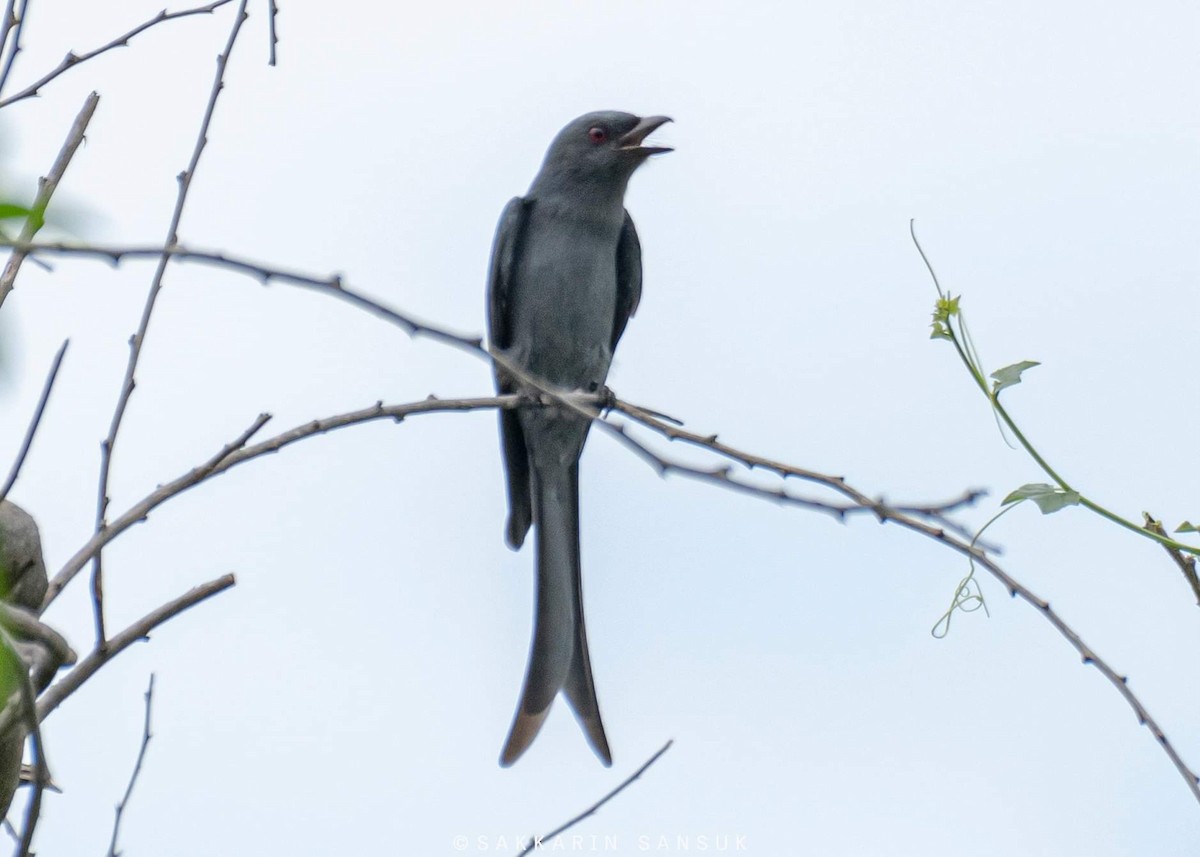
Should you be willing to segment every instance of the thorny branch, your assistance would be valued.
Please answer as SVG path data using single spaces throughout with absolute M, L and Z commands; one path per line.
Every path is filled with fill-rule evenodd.
M 1200 576 L 1197 572 L 1197 564 L 1195 556 L 1185 554 L 1181 551 L 1169 545 L 1163 544 L 1163 548 L 1179 568 L 1191 588 L 1198 605 L 1200 605 Z M 1148 513 L 1143 512 L 1144 520 L 1144 528 L 1166 539 L 1167 535 L 1160 520 L 1156 520 Z
M 632 437 L 624 428 L 598 419 L 601 428 L 607 426 L 663 476 L 676 472 L 766 499 L 824 511 L 842 520 L 850 513 L 865 512 L 935 540 L 986 568 L 1013 595 L 1035 607 L 1081 655 L 1084 663 L 1092 665 L 1113 684 L 1163 748 L 1198 800 L 1200 795 L 1197 779 L 1127 682 L 1074 631 L 1049 604 L 1004 571 L 984 551 L 946 532 L 944 527 L 878 501 L 854 488 L 843 477 L 826 475 L 741 451 L 710 436 L 695 434 L 648 415 L 646 410 L 618 401 L 612 404 L 620 412 L 668 438 L 701 447 L 747 468 L 758 469 L 819 484 L 847 498 L 848 503 L 838 505 L 795 495 L 783 488 L 772 489 L 737 480 L 728 467 L 708 470 L 668 460 Z M 248 447 L 247 442 L 270 418 L 263 414 L 240 436 L 205 463 L 152 492 L 97 534 L 74 555 L 52 580 L 44 603 L 48 606 L 101 546 L 134 524 L 145 520 L 151 511 L 174 496 L 236 466 L 309 437 L 353 425 L 381 419 L 399 420 L 422 413 L 528 406 L 532 403 L 520 395 L 474 399 L 441 400 L 433 398 L 403 405 L 386 406 L 382 404 L 307 423 Z M 941 506 L 920 507 L 921 515 L 958 506 L 968 498 L 959 498 Z M 596 396 L 574 396 L 578 407 L 593 408 Z
M 38 718 L 41 722 L 69 696 L 106 664 L 135 642 L 146 640 L 151 631 L 188 609 L 234 585 L 236 581 L 234 574 L 228 574 L 193 588 L 177 598 L 155 609 L 122 631 L 109 638 L 105 647 L 94 649 L 69 672 L 45 691 L 38 700 L 37 707 Z M 5 723 L 10 712 L 6 709 L 0 716 L 0 724 Z
M 40 397 L 18 453 L 7 478 L 0 490 L 0 501 L 4 500 L 17 480 L 24 462 L 30 449 L 45 410 L 70 340 L 64 340 L 53 361 Z
M 881 522 L 892 522 L 932 539 L 965 556 L 971 557 L 1001 583 L 1012 597 L 1019 597 L 1039 611 L 1080 655 L 1084 664 L 1093 666 L 1116 688 L 1133 710 L 1140 724 L 1146 726 L 1183 777 L 1194 797 L 1200 802 L 1200 779 L 1186 764 L 1154 718 L 1128 686 L 1128 677 L 1118 673 L 1092 649 L 1080 637 L 1048 603 L 1009 575 L 982 550 L 948 534 L 942 529 L 874 501 L 847 483 L 844 478 L 809 471 L 739 450 L 718 441 L 716 436 L 705 436 L 689 432 L 642 413 L 632 413 L 628 406 L 619 406 L 621 410 L 670 440 L 676 440 L 706 449 L 749 468 L 761 468 L 784 477 L 792 476 L 823 485 L 874 512 Z
M 411 336 L 426 336 L 497 361 L 507 369 L 502 355 L 490 354 L 479 337 L 464 336 L 424 322 L 390 308 L 346 286 L 339 277 L 322 278 L 267 267 L 220 253 L 188 250 L 178 244 L 177 231 L 187 191 L 206 140 L 207 129 L 222 85 L 224 68 L 246 13 L 243 0 L 223 54 L 190 165 L 180 176 L 180 189 L 165 246 L 112 248 L 32 243 L 32 232 L 6 245 L 14 249 L 9 266 L 33 251 L 107 257 L 115 264 L 127 257 L 157 257 L 158 265 L 139 327 L 131 343 L 130 361 L 104 449 L 96 529 L 92 538 L 54 578 L 45 603 L 51 601 L 91 558 L 96 561 L 93 589 L 97 612 L 97 646 L 79 665 L 45 693 L 37 708 L 41 719 L 113 657 L 166 620 L 235 583 L 230 574 L 191 591 L 147 615 L 107 641 L 103 630 L 100 552 L 103 546 L 166 500 L 237 465 L 319 433 L 382 418 L 398 420 L 417 413 L 551 404 L 566 405 L 595 418 L 604 403 L 669 440 L 697 446 L 750 470 L 759 469 L 817 484 L 846 498 L 847 503 L 832 503 L 791 494 L 785 487 L 767 488 L 738 479 L 730 467 L 702 469 L 670 460 L 634 438 L 623 423 L 599 421 L 662 475 L 680 474 L 769 499 L 824 511 L 843 521 L 848 514 L 864 511 L 940 542 L 984 567 L 1011 592 L 1038 610 L 1080 654 L 1084 663 L 1094 665 L 1128 702 L 1142 724 L 1148 727 L 1200 801 L 1197 779 L 1120 674 L 1098 657 L 1046 602 L 1007 574 L 982 551 L 945 531 L 953 525 L 944 515 L 979 498 L 976 491 L 943 505 L 894 507 L 863 494 L 840 477 L 817 473 L 738 450 L 710 436 L 696 434 L 662 420 L 650 412 L 622 402 L 609 403 L 543 389 L 540 402 L 517 396 L 443 401 L 434 399 L 398 406 L 381 405 L 308 423 L 252 446 L 246 444 L 270 418 L 263 415 L 208 462 L 153 492 L 112 523 L 105 521 L 108 471 L 113 447 L 132 390 L 139 354 L 166 266 L 171 259 L 206 263 L 255 276 L 265 284 L 277 280 L 326 292 L 401 327 Z M 35 95 L 41 86 L 83 61 L 127 43 L 128 39 L 165 20 L 213 11 L 232 0 L 223 0 L 176 13 L 164 12 L 100 48 L 80 56 L 69 54 L 57 68 L 18 94 L 0 101 L 0 107 Z M 0 47 L 9 46 L 0 81 L 2 91 L 17 53 L 28 0 L 14 13 L 14 0 L 8 0 L 0 27 Z M 590 815 L 641 775 L 670 745 L 670 741 L 637 772 L 589 810 L 547 836 L 552 837 Z M 22 853 L 27 853 L 44 778 L 44 760 L 38 746 L 36 754 L 39 765 L 38 785 L 27 821 Z M 38 194 L 43 208 L 62 173 L 50 183 L 50 175 Z M 11 289 L 13 276 L 0 279 L 0 304 Z M 146 742 L 149 737 L 149 696 L 147 692 Z M 276 10 L 272 2 L 270 16 L 273 27 Z M 1188 581 L 1196 588 L 1194 567 Z M 275 37 L 270 35 L 273 63 Z
M 148 329 L 171 254 L 160 249 L 158 262 L 151 283 L 137 330 L 131 339 L 129 358 L 108 432 L 101 446 L 101 460 L 95 524 L 96 533 L 104 529 L 107 512 L 110 469 L 116 441 L 127 406 L 136 384 L 135 375 Z M 179 186 L 164 245 L 167 249 L 178 244 L 178 230 L 190 186 L 207 141 L 208 132 L 218 99 L 223 87 L 226 67 L 246 15 L 247 0 L 241 0 L 223 52 L 218 57 L 212 86 L 188 166 L 178 177 Z M 102 555 L 98 550 L 94 556 L 91 586 L 97 644 L 105 645 L 106 633 L 104 621 Z
M 613 799 L 643 775 L 673 744 L 673 739 L 668 741 L 632 774 L 611 791 L 587 809 L 550 832 L 540 836 L 532 837 L 525 847 L 518 853 L 517 857 L 521 857 L 535 850 L 540 850 L 553 846 L 546 844 L 553 841 L 556 837 L 597 812 L 607 803 Z
M 853 488 L 841 477 L 822 474 L 747 453 L 719 442 L 716 435 L 705 436 L 689 432 L 658 418 L 644 410 L 623 403 L 617 409 L 667 438 L 702 447 L 744 466 L 819 484 L 849 499 L 847 506 L 871 510 L 882 522 L 890 521 L 941 543 L 964 556 L 970 556 L 1003 584 L 1013 597 L 1019 596 L 1040 612 L 1079 653 L 1084 663 L 1094 665 L 1127 701 L 1142 724 L 1147 726 L 1187 783 L 1196 800 L 1200 801 L 1199 781 L 1121 675 L 1100 658 L 1046 602 L 1010 576 L 982 550 L 947 532 L 947 526 L 922 520 L 920 516 L 884 504 Z M 508 371 L 516 370 L 502 355 L 487 350 L 479 337 L 458 334 L 389 307 L 345 285 L 339 276 L 321 277 L 266 266 L 241 258 L 217 252 L 192 250 L 176 245 L 166 249 L 129 246 L 74 246 L 59 243 L 23 245 L 40 252 L 101 257 L 118 264 L 122 259 L 164 254 L 180 259 L 206 263 L 253 276 L 264 284 L 277 281 L 310 288 L 344 300 L 401 328 L 411 336 L 424 336 L 493 361 Z M 674 472 L 782 502 L 815 507 L 807 498 L 792 498 L 782 489 L 766 489 L 734 479 L 729 469 L 704 469 L 667 461 L 635 441 L 621 425 L 599 421 L 662 474 Z M 165 487 L 136 505 L 109 529 L 99 531 L 53 580 L 46 601 L 51 600 L 77 571 L 76 563 L 96 548 L 95 541 L 106 541 L 116 534 L 116 524 L 125 529 L 168 497 Z M 521 378 L 556 402 L 596 419 L 598 411 L 567 400 L 562 394 L 542 387 L 532 379 Z M 817 508 L 840 517 L 844 514 L 822 505 Z M 254 446 L 230 461 L 241 461 Z M 477 401 L 476 407 L 494 406 Z
M 28 0 L 21 0 L 19 11 L 14 12 L 14 4 L 12 0 L 8 0 L 5 10 L 3 23 L 0 27 L 0 51 L 7 46 L 8 50 L 7 57 L 4 61 L 3 70 L 0 74 L 0 93 L 2 93 L 10 74 L 17 55 L 21 50 L 20 41 L 27 14 Z M 12 34 L 12 40 L 10 45 L 9 38 Z
M 419 401 L 387 406 L 380 402 L 365 408 L 307 422 L 252 445 L 246 445 L 271 418 L 269 414 L 260 414 L 250 426 L 207 461 L 171 481 L 161 485 L 99 531 L 71 557 L 50 582 L 42 608 L 49 606 L 99 549 L 133 525 L 145 521 L 153 510 L 167 501 L 213 477 L 256 458 L 273 453 L 304 439 L 355 425 L 381 420 L 401 421 L 410 416 L 432 413 L 555 404 L 565 400 L 593 413 L 598 404 L 610 400 L 591 394 L 562 394 L 539 402 L 515 394 L 503 396 L 459 399 L 440 399 L 432 397 Z M 841 519 L 856 513 L 878 513 L 874 504 L 834 503 L 758 486 L 685 465 L 671 463 L 668 470 L 727 482 L 739 490 L 781 502 L 827 512 Z M 938 505 L 921 507 L 920 512 L 936 519 L 946 512 L 973 501 L 977 495 L 969 493 Z M 601 427 L 607 427 L 619 434 L 645 457 L 660 461 L 650 450 L 619 428 L 597 419 Z M 636 407 L 618 402 L 619 407 L 641 412 Z
M 276 54 L 278 39 L 276 32 L 276 23 L 279 11 L 277 5 L 276 0 L 269 0 L 268 23 L 269 53 L 269 57 L 268 64 L 273 67 L 276 66 Z
M 141 33 L 167 21 L 202 14 L 210 14 L 218 8 L 232 2 L 232 0 L 217 0 L 206 5 L 175 12 L 161 10 L 158 14 L 96 49 L 80 54 L 68 52 L 59 65 L 25 88 L 11 96 L 0 99 L 0 108 L 31 97 L 37 96 L 43 87 L 63 74 L 87 61 L 116 48 L 127 47 L 130 40 Z
M 99 101 L 99 96 L 94 91 L 87 98 L 75 120 L 55 161 L 47 175 L 39 180 L 39 188 L 29 216 L 24 224 L 18 242 L 29 242 L 42 226 L 43 215 L 69 164 L 81 142 Z M 0 276 L 0 306 L 14 287 L 17 274 L 29 252 L 14 248 Z
M 188 609 L 234 585 L 236 581 L 234 574 L 225 575 L 195 587 L 178 597 L 160 606 L 109 639 L 107 646 L 94 648 L 83 660 L 76 663 L 74 654 L 64 640 L 48 639 L 51 646 L 58 649 L 63 665 L 75 664 L 73 669 L 43 692 L 37 702 L 37 722 L 41 722 L 67 698 L 103 667 L 135 642 L 146 640 L 151 631 Z M 21 700 L 11 700 L 0 711 L 0 737 L 17 724 L 20 714 Z M 44 626 L 38 630 L 40 636 L 50 635 L 57 637 L 52 630 Z M 0 605 L 6 618 L 14 611 L 6 605 Z
M 142 736 L 139 749 L 133 769 L 125 791 L 120 801 L 116 807 L 113 828 L 107 857 L 119 857 L 117 846 L 122 819 L 136 783 L 140 774 L 152 734 L 151 729 L 151 717 L 155 676 L 152 672 L 144 697 L 145 701 L 145 709 Z
M 0 247 L 9 247 L 16 250 L 54 255 L 95 257 L 105 259 L 116 265 L 127 259 L 170 257 L 175 260 L 201 263 L 250 276 L 265 285 L 276 282 L 299 286 L 334 296 L 400 328 L 413 337 L 422 336 L 469 351 L 490 359 L 481 337 L 459 334 L 391 308 L 346 285 L 340 276 L 319 277 L 300 272 L 266 266 L 241 257 L 214 251 L 194 250 L 178 244 L 147 246 L 83 245 L 58 242 L 29 242 L 0 240 Z
M 15 0 L 6 0 L 5 7 L 3 13 L 3 19 L 0 23 L 0 59 L 2 59 L 4 51 L 8 44 L 8 40 L 11 32 L 17 21 L 17 17 L 15 13 Z

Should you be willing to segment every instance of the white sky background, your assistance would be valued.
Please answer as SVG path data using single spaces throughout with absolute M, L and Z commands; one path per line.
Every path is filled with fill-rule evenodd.
M 927 339 L 935 292 L 907 235 L 911 216 L 943 281 L 962 301 L 987 367 L 1040 359 L 1007 403 L 1040 450 L 1082 491 L 1128 517 L 1197 518 L 1194 381 L 1200 203 L 1200 14 L 1192 3 L 852 3 L 356 4 L 281 1 L 279 67 L 266 67 L 266 3 L 252 5 L 179 231 L 183 241 L 318 274 L 336 272 L 383 301 L 456 330 L 482 331 L 485 264 L 501 206 L 527 187 L 554 132 L 580 112 L 613 108 L 676 118 L 658 137 L 678 148 L 636 175 L 627 200 L 644 242 L 645 294 L 609 377 L 615 391 L 746 449 L 830 472 L 895 501 L 944 499 L 977 485 L 993 495 L 964 519 L 982 524 L 1008 490 L 1044 476 L 1005 441 L 948 344 Z M 992 615 L 958 616 L 946 641 L 929 637 L 966 566 L 925 539 L 862 519 L 849 523 L 657 475 L 597 431 L 583 462 L 583 552 L 592 661 L 616 765 L 604 770 L 561 703 L 527 756 L 507 771 L 496 763 L 522 680 L 532 614 L 532 554 L 503 546 L 504 498 L 494 414 L 477 412 L 353 428 L 260 460 L 171 502 L 105 552 L 111 629 L 204 580 L 235 570 L 240 583 L 123 655 L 45 723 L 51 764 L 65 794 L 48 796 L 36 846 L 44 855 L 101 851 L 138 745 L 145 680 L 156 672 L 155 736 L 121 839 L 126 854 L 445 854 L 464 835 L 473 854 L 552 827 L 586 807 L 673 737 L 676 746 L 634 787 L 576 830 L 638 852 L 638 838 L 744 835 L 754 854 L 1184 855 L 1200 844 L 1200 808 L 1164 754 L 1113 689 L 1031 608 L 984 579 Z M 490 393 L 485 363 L 402 332 L 328 297 L 192 266 L 169 269 L 113 467 L 113 514 L 211 455 L 265 410 L 272 430 L 376 402 Z M 162 240 L 233 10 L 157 28 L 0 113 L 4 188 L 25 195 L 50 164 L 88 91 L 102 103 L 54 203 L 71 207 L 78 239 L 145 244 Z M 38 517 L 52 570 L 90 536 L 99 453 L 153 265 L 62 261 L 49 276 L 27 263 L 4 312 L 13 376 L 0 395 L 0 449 L 15 451 L 55 348 L 73 340 L 52 404 L 14 497 Z M 1193 767 L 1200 767 L 1200 616 L 1179 573 L 1159 548 L 1077 509 L 1044 519 L 1030 506 L 994 527 L 1007 570 L 1049 601 L 1131 684 Z M 10 90 L 153 15 L 162 4 L 34 1 Z M 84 577 L 46 615 L 84 651 L 92 634 Z

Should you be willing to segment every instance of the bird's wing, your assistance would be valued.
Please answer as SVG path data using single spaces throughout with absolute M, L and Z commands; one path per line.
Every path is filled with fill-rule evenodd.
M 503 350 L 511 346 L 511 312 L 514 282 L 523 234 L 531 203 L 522 197 L 514 197 L 506 206 L 501 216 L 494 241 L 488 279 L 488 309 L 489 339 L 493 348 Z M 528 456 L 516 410 L 501 410 L 500 427 L 509 501 L 509 516 L 506 537 L 508 544 L 515 549 L 521 546 L 531 525 L 532 513 Z M 498 366 L 495 371 L 497 391 L 503 394 L 516 392 L 516 383 Z
M 492 345 L 498 348 L 507 348 L 510 344 L 510 328 L 509 319 L 518 248 L 527 218 L 529 204 L 523 197 L 514 197 L 504 208 L 499 221 L 493 244 L 488 277 L 489 337 Z
M 640 300 L 642 288 L 642 266 L 640 242 L 632 219 L 626 210 L 617 248 L 617 297 L 611 346 L 614 350 L 629 320 L 635 313 Z

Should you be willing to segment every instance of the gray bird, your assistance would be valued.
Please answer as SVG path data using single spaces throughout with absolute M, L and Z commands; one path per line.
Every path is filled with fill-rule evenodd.
M 37 619 L 49 585 L 36 521 L 24 509 L 6 499 L 0 503 L 0 628 L 25 668 L 32 670 L 33 689 L 36 693 L 46 688 L 61 665 L 75 663 L 75 654 L 62 636 Z M 0 737 L 0 819 L 6 815 L 19 783 L 32 781 L 23 774 L 22 758 L 26 732 L 23 720 Z M 18 682 L 24 680 L 8 657 L 0 657 L 0 709 L 19 698 Z
M 526 375 L 557 391 L 602 391 L 615 348 L 639 301 L 642 278 L 640 240 L 622 200 L 630 177 L 648 157 L 671 149 L 642 145 L 648 135 L 671 119 L 663 116 L 639 117 L 627 113 L 609 111 L 586 114 L 570 123 L 555 137 L 526 196 L 512 199 L 502 213 L 492 251 L 488 290 L 490 341 L 506 360 Z M 512 765 L 535 739 L 558 692 L 563 691 L 593 750 L 606 766 L 611 765 L 611 755 L 599 712 L 589 659 L 582 602 L 577 465 L 592 422 L 561 405 L 501 411 L 500 429 L 509 503 L 507 543 L 519 550 L 531 525 L 536 525 L 536 605 L 530 655 L 521 698 L 499 763 Z M 495 376 L 499 393 L 519 392 L 521 382 L 498 365 Z
M 39 532 L 35 521 L 24 509 L 8 500 L 2 500 L 0 504 L 0 599 L 39 613 L 48 587 L 48 578 L 43 558 Z

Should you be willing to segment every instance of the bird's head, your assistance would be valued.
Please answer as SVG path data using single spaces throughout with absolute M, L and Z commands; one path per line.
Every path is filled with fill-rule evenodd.
M 552 140 L 538 179 L 550 178 L 556 183 L 564 180 L 592 185 L 607 184 L 623 192 L 625 184 L 634 171 L 652 155 L 672 151 L 669 147 L 642 145 L 653 131 L 672 120 L 665 116 L 642 117 L 618 111 L 601 111 L 583 115 L 570 123 Z

